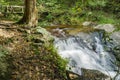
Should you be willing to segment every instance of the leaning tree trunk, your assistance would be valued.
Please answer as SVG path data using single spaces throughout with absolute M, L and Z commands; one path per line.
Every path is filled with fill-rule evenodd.
M 36 0 L 25 0 L 25 8 L 23 17 L 20 21 L 20 23 L 25 24 L 26 24 L 31 27 L 32 27 L 36 26 L 38 21 L 37 18 L 37 12 L 38 14 L 36 6 Z

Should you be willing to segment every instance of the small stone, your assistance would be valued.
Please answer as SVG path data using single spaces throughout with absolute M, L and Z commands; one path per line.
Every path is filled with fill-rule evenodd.
M 77 80 L 81 77 L 79 75 L 70 71 L 66 71 L 66 73 L 68 80 Z
M 31 32 L 30 30 L 26 30 L 26 31 L 29 35 Z
M 92 23 L 87 21 L 85 23 L 84 21 L 82 25 L 84 26 L 88 26 Z

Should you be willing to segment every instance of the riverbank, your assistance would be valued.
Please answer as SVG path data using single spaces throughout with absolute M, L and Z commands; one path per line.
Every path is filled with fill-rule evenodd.
M 45 34 L 44 34 L 41 32 L 37 32 L 36 33 L 35 28 L 32 32 L 31 29 L 25 29 L 25 27 L 24 26 L 14 25 L 10 23 L 9 24 L 7 20 L 6 23 L 1 23 L 0 26 L 0 65 L 1 63 L 0 70 L 0 80 L 8 80 L 12 79 L 27 80 L 48 80 L 66 80 L 66 71 L 65 69 L 66 63 L 57 53 L 52 44 L 52 37 L 50 41 L 49 38 L 46 39 L 45 36 L 49 35 L 50 38 L 50 35 L 45 32 Z M 48 41 L 50 43 L 48 44 L 44 44 Z M 44 30 L 43 28 L 42 31 Z M 44 42 L 45 40 L 46 42 Z

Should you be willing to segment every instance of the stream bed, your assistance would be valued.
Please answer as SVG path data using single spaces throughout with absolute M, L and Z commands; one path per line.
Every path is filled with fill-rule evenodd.
M 96 70 L 108 76 L 113 79 L 118 80 L 120 80 L 120 77 L 118 73 L 119 69 L 116 65 L 116 63 L 115 65 L 116 59 L 113 53 L 112 48 L 114 45 L 113 43 L 106 41 L 105 31 L 103 30 L 102 30 L 91 28 L 80 26 L 61 26 L 53 26 L 53 27 L 46 29 L 51 32 L 51 33 L 54 37 L 55 41 L 54 40 L 54 44 L 60 56 L 67 60 L 68 60 L 67 70 L 68 70 L 79 75 L 83 75 L 82 69 Z M 105 80 L 104 78 L 103 80 Z

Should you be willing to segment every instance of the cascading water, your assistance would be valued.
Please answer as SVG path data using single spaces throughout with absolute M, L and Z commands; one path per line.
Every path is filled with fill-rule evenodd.
M 66 35 L 62 33 L 61 35 L 64 37 L 55 37 L 55 39 L 54 44 L 57 49 L 59 54 L 64 58 L 68 59 L 69 61 L 67 68 L 67 70 L 69 70 L 77 74 L 82 75 L 82 73 L 81 68 L 95 70 L 97 70 L 103 73 L 112 78 L 114 78 L 116 75 L 118 73 L 114 71 L 117 70 L 118 67 L 114 64 L 115 60 L 116 60 L 114 56 L 110 53 L 107 52 L 104 48 L 104 43 L 102 39 L 103 35 L 101 33 L 97 32 L 89 33 L 90 34 L 84 33 L 81 32 L 76 35 L 72 36 L 67 36 L 66 38 Z M 118 76 L 116 80 L 120 80 L 120 79 Z

